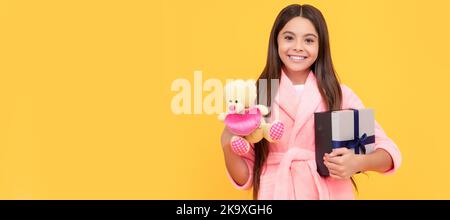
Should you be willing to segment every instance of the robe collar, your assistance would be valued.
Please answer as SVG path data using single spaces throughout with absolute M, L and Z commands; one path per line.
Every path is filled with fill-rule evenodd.
M 292 144 L 302 127 L 316 110 L 321 102 L 322 98 L 320 92 L 318 88 L 316 79 L 315 75 L 311 70 L 308 74 L 304 87 L 304 89 L 300 96 L 297 93 L 292 83 L 283 70 L 281 72 L 280 83 L 275 100 L 275 101 L 284 112 L 294 121 L 294 125 L 289 143 Z

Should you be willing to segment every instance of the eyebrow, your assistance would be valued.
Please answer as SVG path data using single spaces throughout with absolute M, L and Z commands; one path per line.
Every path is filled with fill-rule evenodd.
M 304 37 L 311 36 L 316 38 L 318 37 L 314 34 L 310 33 L 306 34 L 302 37 Z M 295 36 L 295 33 L 294 33 L 290 31 L 286 31 L 281 34 L 291 34 Z

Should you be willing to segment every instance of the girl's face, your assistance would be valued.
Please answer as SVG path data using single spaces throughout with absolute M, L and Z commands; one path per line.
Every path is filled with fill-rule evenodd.
M 279 33 L 277 38 L 278 44 L 278 54 L 284 65 L 285 71 L 286 71 L 292 74 L 309 72 L 311 67 L 317 59 L 319 46 L 319 40 L 318 35 L 312 23 L 308 19 L 301 17 L 295 17 L 286 24 Z

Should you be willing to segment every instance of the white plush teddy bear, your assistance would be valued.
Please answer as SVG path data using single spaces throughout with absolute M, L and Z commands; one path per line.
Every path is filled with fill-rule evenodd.
M 278 140 L 282 137 L 284 130 L 284 124 L 278 120 L 271 123 L 266 123 L 264 118 L 269 112 L 268 108 L 263 105 L 256 105 L 257 93 L 256 84 L 254 80 L 235 80 L 228 83 L 225 87 L 225 99 L 227 112 L 219 115 L 219 119 L 225 122 L 226 127 L 235 135 L 231 140 L 232 151 L 239 155 L 246 154 L 250 149 L 250 143 L 256 143 L 260 141 L 264 138 L 270 142 L 274 142 Z

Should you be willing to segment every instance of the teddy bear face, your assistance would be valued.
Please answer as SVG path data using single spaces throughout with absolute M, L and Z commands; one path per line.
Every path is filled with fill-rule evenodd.
M 225 98 L 227 110 L 230 113 L 243 113 L 245 109 L 250 107 L 254 105 L 256 100 L 257 94 L 256 88 L 255 81 L 251 80 L 246 81 L 242 80 L 235 80 L 228 83 L 225 87 Z

